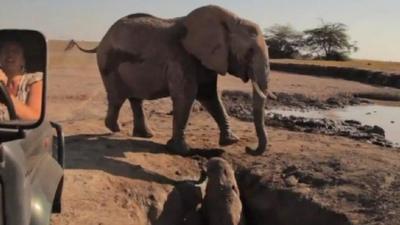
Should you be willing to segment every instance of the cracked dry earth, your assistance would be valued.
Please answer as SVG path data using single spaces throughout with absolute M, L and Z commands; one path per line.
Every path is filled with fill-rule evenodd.
M 219 155 L 229 161 L 235 169 L 247 224 L 281 224 L 285 225 L 308 224 L 400 224 L 400 157 L 399 150 L 376 146 L 343 137 L 289 131 L 282 128 L 268 127 L 270 146 L 269 153 L 256 157 L 245 154 L 245 146 L 256 144 L 256 139 L 252 123 L 231 118 L 232 128 L 241 139 L 237 144 L 221 148 L 218 144 L 218 128 L 207 112 L 193 109 L 186 132 L 187 142 L 196 150 L 197 156 L 185 157 L 169 154 L 163 145 L 170 138 L 172 122 L 170 99 L 163 99 L 145 102 L 146 113 L 155 135 L 152 139 L 131 138 L 132 118 L 129 104 L 125 104 L 120 114 L 121 133 L 110 134 L 103 124 L 106 107 L 105 92 L 98 72 L 94 55 L 88 55 L 74 50 L 67 53 L 63 52 L 66 42 L 50 42 L 49 86 L 47 107 L 48 119 L 60 122 L 63 126 L 66 137 L 66 165 L 62 209 L 62 214 L 52 215 L 51 225 L 102 225 L 181 224 L 193 197 L 188 198 L 185 189 L 179 188 L 180 181 L 194 181 L 200 177 L 199 162 L 204 162 L 207 157 Z M 273 70 L 271 82 L 272 91 L 301 94 L 326 99 L 341 93 L 364 92 L 379 92 L 382 88 L 341 80 L 275 72 Z M 242 83 L 237 79 L 228 76 L 220 78 L 219 86 L 220 90 L 233 90 L 250 91 L 250 85 Z

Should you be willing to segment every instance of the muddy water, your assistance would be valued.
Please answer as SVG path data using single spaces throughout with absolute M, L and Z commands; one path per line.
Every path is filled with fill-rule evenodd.
M 340 109 L 324 110 L 297 111 L 289 110 L 281 110 L 277 109 L 273 110 L 268 110 L 268 112 L 278 113 L 287 116 L 291 115 L 296 116 L 310 118 L 325 118 L 337 120 L 356 120 L 360 122 L 365 125 L 376 125 L 382 127 L 385 131 L 385 136 L 387 140 L 392 141 L 395 145 L 400 146 L 400 107 L 387 106 L 375 105 L 363 105 L 361 106 L 349 106 Z

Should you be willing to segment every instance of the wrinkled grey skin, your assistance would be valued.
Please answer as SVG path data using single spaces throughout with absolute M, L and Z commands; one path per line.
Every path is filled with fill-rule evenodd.
M 244 225 L 245 221 L 243 216 L 242 207 L 238 186 L 235 178 L 234 171 L 228 162 L 221 158 L 212 158 L 207 164 L 207 175 L 208 179 L 206 189 L 205 197 L 203 203 L 203 212 L 207 221 L 206 224 L 213 225 Z
M 255 153 L 261 153 L 266 150 L 267 138 L 264 128 L 264 116 L 265 94 L 267 90 L 269 67 L 267 50 L 261 30 L 257 25 L 217 6 L 206 6 L 194 10 L 185 17 L 170 19 L 162 19 L 146 14 L 135 14 L 124 17 L 117 21 L 107 32 L 96 49 L 90 50 L 79 49 L 88 52 L 97 52 L 97 59 L 102 79 L 106 89 L 108 101 L 108 108 L 105 123 L 110 130 L 115 132 L 120 130 L 117 120 L 121 106 L 126 99 L 130 101 L 134 116 L 133 136 L 149 137 L 153 135 L 147 123 L 142 106 L 143 99 L 150 100 L 170 96 L 173 103 L 173 131 L 172 138 L 168 141 L 167 146 L 171 151 L 184 154 L 188 152 L 188 147 L 185 141 L 184 132 L 194 100 L 198 100 L 212 116 L 220 128 L 220 145 L 227 145 L 235 143 L 239 140 L 231 131 L 225 110 L 217 93 L 217 75 L 229 73 L 240 78 L 245 82 L 250 80 L 257 85 L 253 92 L 254 121 L 258 140 L 258 146 Z

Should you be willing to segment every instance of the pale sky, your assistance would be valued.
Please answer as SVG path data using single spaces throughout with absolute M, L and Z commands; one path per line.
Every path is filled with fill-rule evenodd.
M 221 0 L 217 1 L 197 0 L 193 1 L 183 0 L 147 0 L 143 1 L 135 0 L 0 0 L 2 4 L 0 8 L 0 28 L 28 28 L 41 30 L 50 39 L 70 39 L 99 41 L 110 26 L 118 19 L 126 15 L 139 12 L 146 12 L 162 18 L 176 17 L 185 15 L 193 9 L 197 7 L 209 4 L 216 4 L 231 10 L 240 16 L 251 20 L 259 24 L 262 28 L 269 27 L 275 24 L 289 24 L 299 30 L 313 28 L 319 25 L 322 18 L 325 22 L 340 22 L 348 25 L 349 33 L 353 41 L 357 41 L 360 50 L 351 56 L 355 58 L 400 61 L 400 0 L 291 0 Z

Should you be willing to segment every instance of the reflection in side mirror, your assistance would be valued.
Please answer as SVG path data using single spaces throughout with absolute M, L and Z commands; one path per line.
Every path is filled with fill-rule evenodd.
M 46 64 L 47 59 L 46 50 L 46 41 L 43 35 L 37 31 L 25 30 L 0 30 L 0 128 L 26 127 L 26 128 L 38 126 L 43 119 L 44 113 Z
M 3 107 L 6 106 L 8 114 L 9 120 L 16 120 L 17 118 L 17 117 L 12 99 L 11 99 L 7 89 L 7 87 L 4 81 L 0 81 L 0 103 L 4 104 L 1 107 L 5 108 Z M 0 108 L 1 109 L 3 109 L 0 112 L 0 116 L 2 120 L 6 120 L 4 109 Z

